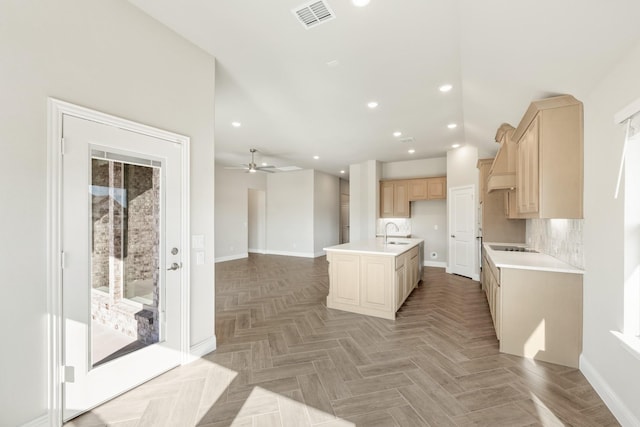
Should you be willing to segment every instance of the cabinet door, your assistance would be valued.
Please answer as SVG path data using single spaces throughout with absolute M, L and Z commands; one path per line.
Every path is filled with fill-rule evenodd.
M 428 180 L 425 178 L 421 179 L 412 179 L 408 181 L 408 192 L 409 196 L 408 197 L 410 201 L 423 200 L 427 200 L 428 196 L 428 192 L 427 187 Z
M 538 212 L 539 208 L 539 115 L 532 122 L 518 144 L 517 192 L 518 212 L 522 214 L 534 214 Z
M 345 304 L 360 305 L 360 255 L 342 254 L 332 254 L 330 261 L 330 271 L 332 284 L 336 284 L 332 291 L 331 298 L 336 302 Z
M 392 290 L 389 286 L 392 277 L 393 259 L 388 257 L 380 256 L 368 256 L 360 255 L 361 265 L 361 293 L 360 306 L 385 310 L 391 310 L 393 307 L 392 294 Z
M 384 218 L 387 217 L 394 217 L 394 184 L 392 181 L 380 182 L 381 193 L 380 198 L 380 217 Z
M 496 280 L 495 295 L 495 310 L 494 323 L 497 339 L 500 340 L 501 338 L 501 288 L 500 283 Z
M 394 217 L 410 217 L 410 206 L 408 194 L 408 185 L 407 181 L 398 181 L 394 183 L 393 207 L 394 211 Z
M 519 219 L 518 210 L 516 192 L 515 190 L 508 190 L 504 192 L 504 203 L 505 217 L 509 219 Z
M 410 265 L 410 280 L 408 285 L 407 296 L 408 296 L 418 282 L 418 256 L 416 255 L 411 258 L 409 265 Z
M 428 178 L 427 181 L 428 200 L 441 199 L 446 199 L 446 177 L 438 177 L 436 178 Z
M 396 270 L 395 275 L 395 288 L 396 292 L 395 297 L 395 307 L 397 311 L 404 301 L 404 289 L 406 280 L 405 279 L 405 265 L 403 265 Z

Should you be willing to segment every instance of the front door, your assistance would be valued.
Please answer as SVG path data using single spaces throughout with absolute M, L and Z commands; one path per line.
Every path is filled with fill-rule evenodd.
M 182 240 L 182 152 L 179 144 L 139 133 L 65 114 L 63 118 L 62 192 L 61 234 L 63 253 L 62 290 L 64 383 L 63 388 L 63 420 L 68 420 L 176 366 L 181 363 L 181 334 Z
M 476 241 L 475 236 L 475 218 L 474 195 L 474 187 L 470 186 L 466 187 L 458 187 L 450 190 L 449 201 L 449 215 L 450 249 L 449 272 L 471 278 L 474 277 Z

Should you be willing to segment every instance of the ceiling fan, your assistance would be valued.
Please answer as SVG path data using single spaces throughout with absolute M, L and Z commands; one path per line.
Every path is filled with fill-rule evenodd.
M 242 167 L 225 167 L 225 169 L 233 169 L 246 170 L 247 173 L 263 172 L 270 173 L 274 173 L 275 166 L 269 165 L 259 166 L 255 163 L 254 156 L 258 150 L 254 148 L 250 148 L 251 158 L 251 162 L 248 164 L 242 164 Z

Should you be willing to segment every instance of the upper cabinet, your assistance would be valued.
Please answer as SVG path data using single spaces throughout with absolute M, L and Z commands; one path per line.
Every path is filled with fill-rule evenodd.
M 411 179 L 407 181 L 408 183 L 409 200 L 413 201 L 418 200 L 427 200 L 428 196 L 428 184 L 426 178 L 420 178 L 418 179 Z
M 583 107 L 581 102 L 569 95 L 565 95 L 532 102 L 520 123 L 513 134 L 513 139 L 517 144 L 516 189 L 516 204 L 519 218 L 583 218 Z
M 405 180 L 400 180 L 396 181 L 381 181 L 380 186 L 380 218 L 406 218 L 410 217 L 410 207 L 408 193 L 408 182 Z
M 404 180 L 392 180 L 380 182 L 380 218 L 406 218 L 410 217 L 410 201 L 446 199 L 446 177 L 432 177 L 430 178 L 420 178 Z
M 427 200 L 446 199 L 446 177 L 436 177 L 434 178 L 427 178 L 427 185 L 428 195 Z

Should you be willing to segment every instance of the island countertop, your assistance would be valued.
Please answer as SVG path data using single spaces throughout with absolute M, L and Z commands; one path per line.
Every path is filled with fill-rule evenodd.
M 323 248 L 326 252 L 330 251 L 350 253 L 364 253 L 382 255 L 397 256 L 417 246 L 424 241 L 423 239 L 413 238 L 403 238 L 389 237 L 386 245 L 384 242 L 384 238 L 379 238 L 364 240 Z

